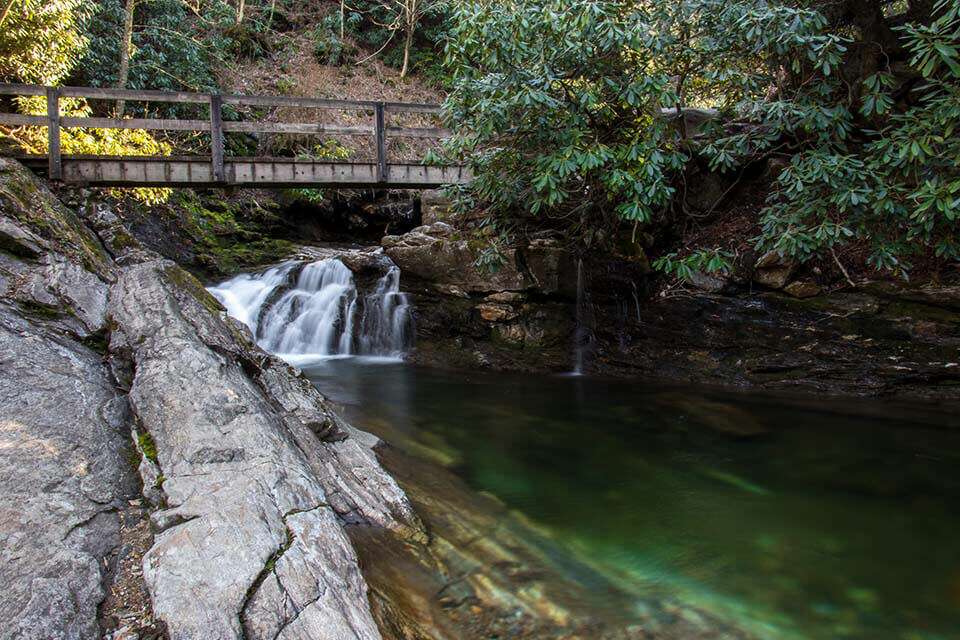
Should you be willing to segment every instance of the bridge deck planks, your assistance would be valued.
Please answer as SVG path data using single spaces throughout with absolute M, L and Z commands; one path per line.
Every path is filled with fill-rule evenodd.
M 214 179 L 210 158 L 202 156 L 172 157 L 136 157 L 74 156 L 64 155 L 62 159 L 63 183 L 96 186 L 220 187 L 225 186 L 274 187 L 368 187 L 391 188 L 435 188 L 443 185 L 468 183 L 472 175 L 465 166 L 430 166 L 402 163 L 388 163 L 385 180 L 378 180 L 377 162 L 342 163 L 288 158 L 253 158 L 233 157 L 224 159 L 225 180 L 221 182 Z M 20 156 L 21 161 L 41 173 L 46 167 L 46 156 Z

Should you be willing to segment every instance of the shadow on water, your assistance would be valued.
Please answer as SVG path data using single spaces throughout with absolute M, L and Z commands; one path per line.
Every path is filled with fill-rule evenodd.
M 550 541 L 545 555 L 570 581 L 583 581 L 588 591 L 598 575 L 631 597 L 636 613 L 663 595 L 689 604 L 765 638 L 945 640 L 958 637 L 960 610 L 960 428 L 951 407 L 904 406 L 864 400 L 830 402 L 817 398 L 780 397 L 597 379 L 424 370 L 397 363 L 375 363 L 346 359 L 306 365 L 303 369 L 357 426 L 377 433 L 420 464 L 444 467 L 476 492 L 490 495 Z

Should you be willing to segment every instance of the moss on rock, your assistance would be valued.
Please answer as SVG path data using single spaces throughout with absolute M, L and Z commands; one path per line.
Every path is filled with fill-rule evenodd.
M 55 249 L 82 265 L 91 272 L 104 276 L 109 272 L 110 258 L 97 238 L 80 220 L 75 214 L 64 206 L 51 191 L 28 170 L 15 160 L 0 157 L 0 213 L 11 217 L 54 246 Z

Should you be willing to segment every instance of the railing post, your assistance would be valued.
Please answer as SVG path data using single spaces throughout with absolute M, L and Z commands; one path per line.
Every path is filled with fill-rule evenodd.
M 377 102 L 375 105 L 375 131 L 377 151 L 377 181 L 382 184 L 386 182 L 388 175 L 386 152 L 384 102 Z
M 210 94 L 210 103 L 211 141 L 211 158 L 213 178 L 215 182 L 225 182 L 224 157 L 224 139 L 222 121 L 222 96 L 218 94 Z
M 61 92 L 60 88 L 46 87 L 47 109 L 48 149 L 48 177 L 52 180 L 62 180 L 62 163 L 60 139 L 60 124 L 59 103 Z

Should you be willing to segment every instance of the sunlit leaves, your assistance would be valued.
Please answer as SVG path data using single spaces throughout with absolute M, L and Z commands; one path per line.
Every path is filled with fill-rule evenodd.
M 81 0 L 17 0 L 3 5 L 9 10 L 0 29 L 0 81 L 48 84 L 55 84 L 65 78 L 85 49 L 87 42 L 81 31 L 80 25 L 92 7 L 92 3 Z

